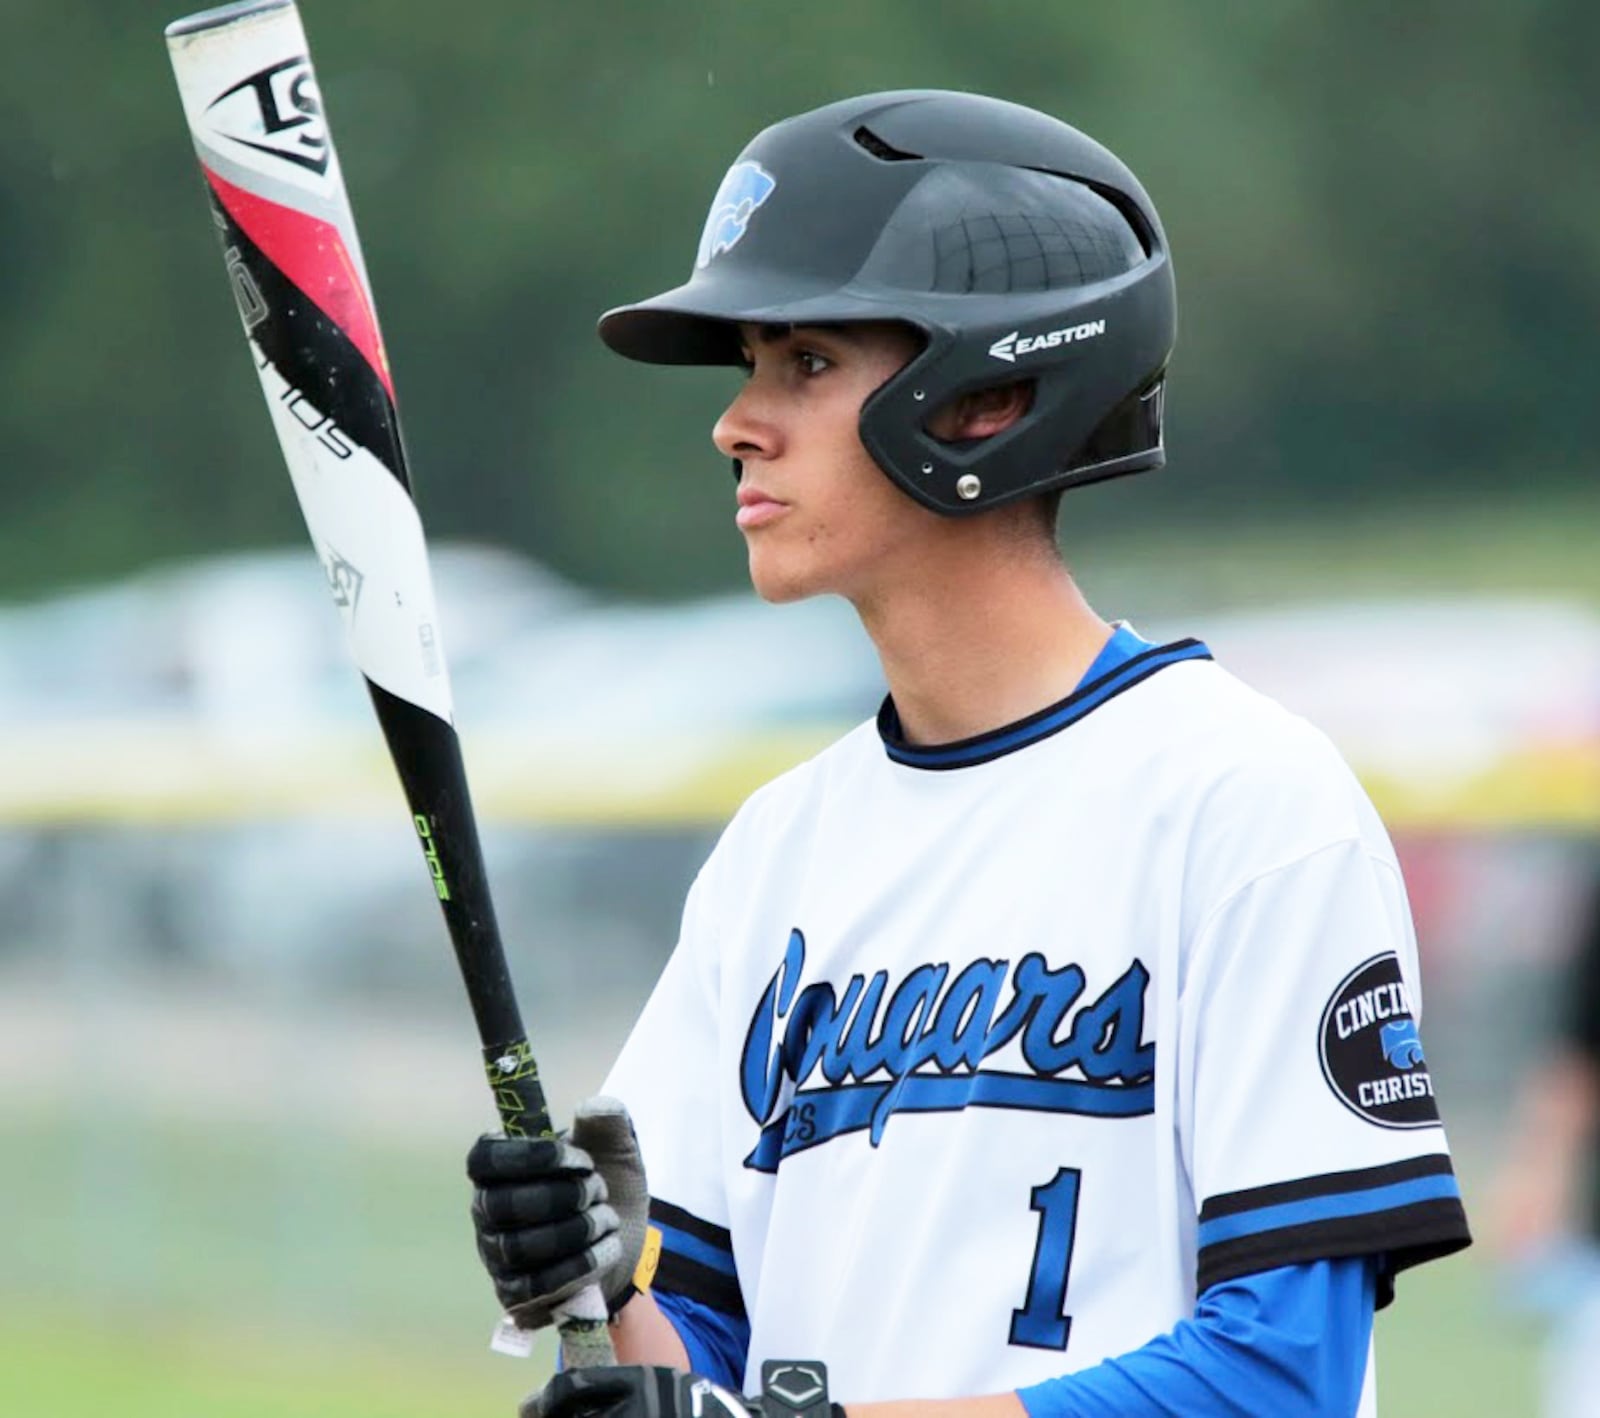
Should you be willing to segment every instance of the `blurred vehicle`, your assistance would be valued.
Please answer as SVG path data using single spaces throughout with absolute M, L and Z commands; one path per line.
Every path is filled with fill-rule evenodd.
M 267 976 L 313 976 L 353 988 L 454 989 L 444 936 L 417 860 L 397 783 L 312 558 L 298 550 L 195 562 L 0 612 L 0 952 L 79 950 Z M 753 788 L 872 713 L 883 690 L 876 657 L 848 606 L 829 598 L 774 609 L 744 592 L 675 605 L 616 604 L 582 593 L 512 552 L 444 545 L 433 556 L 458 717 L 506 935 L 523 968 L 549 983 L 565 970 L 666 952 L 686 885 L 722 823 Z M 1148 637 L 1203 636 L 1226 667 L 1327 730 L 1361 774 L 1393 827 L 1450 830 L 1471 824 L 1593 825 L 1600 803 L 1600 616 L 1565 602 L 1480 598 L 1286 606 L 1138 625 Z M 1434 896 L 1425 874 L 1415 886 L 1421 912 Z
M 0 951 L 78 952 L 292 979 L 309 974 L 355 987 L 454 988 L 442 929 L 421 875 L 393 771 L 312 557 L 298 550 L 197 561 L 0 612 Z M 702 780 L 708 766 L 766 731 L 798 728 L 819 744 L 875 704 L 877 666 L 847 607 L 818 601 L 784 617 L 746 594 L 669 608 L 602 604 L 513 553 L 445 544 L 432 555 L 455 697 L 505 933 L 536 971 L 561 972 L 578 952 L 661 951 L 672 941 L 678 902 L 713 829 Z M 654 791 L 658 808 L 640 816 L 628 804 Z M 506 817 L 558 823 L 556 828 L 503 825 Z M 637 820 L 641 829 L 624 841 L 614 829 Z
M 282 550 L 220 556 L 156 568 L 112 585 L 77 590 L 31 603 L 0 607 L 0 723 L 9 727 L 64 720 L 114 722 L 180 716 L 193 726 L 341 717 L 364 703 L 316 562 L 307 550 Z M 468 666 L 526 626 L 579 604 L 582 595 L 542 568 L 508 551 L 447 543 L 433 552 L 433 567 L 453 664 Z

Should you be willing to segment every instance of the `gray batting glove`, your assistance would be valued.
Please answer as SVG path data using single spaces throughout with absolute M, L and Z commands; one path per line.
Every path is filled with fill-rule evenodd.
M 570 1132 L 551 1139 L 526 1139 L 487 1135 L 479 1138 L 469 1153 L 466 1172 L 476 1188 L 471 1208 L 479 1253 L 507 1313 L 521 1329 L 532 1330 L 552 1324 L 554 1308 L 591 1283 L 599 1286 L 613 1314 L 632 1294 L 632 1278 L 642 1253 L 648 1221 L 648 1191 L 636 1137 L 625 1107 L 615 1099 L 597 1096 L 578 1105 Z

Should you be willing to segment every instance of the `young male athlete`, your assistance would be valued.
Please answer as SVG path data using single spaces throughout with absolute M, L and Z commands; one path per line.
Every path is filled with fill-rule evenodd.
M 1403 885 L 1382 824 L 1325 737 L 1229 676 L 1195 640 L 1155 646 L 1090 609 L 1055 550 L 1055 508 L 1062 489 L 1162 465 L 1162 381 L 1176 326 L 1171 261 L 1155 208 L 1126 166 L 1081 133 L 1040 113 L 973 95 L 905 91 L 840 102 L 768 128 L 746 148 L 717 191 L 688 283 L 601 320 L 604 341 L 634 360 L 743 365 L 749 377 L 712 434 L 735 468 L 737 514 L 756 591 L 773 602 L 830 592 L 850 600 L 879 651 L 889 691 L 877 718 L 755 794 L 736 816 L 690 890 L 679 942 L 607 1085 L 560 1142 L 482 1138 L 469 1157 L 480 1251 L 512 1316 L 531 1329 L 580 1284 L 597 1279 L 612 1308 L 620 1369 L 563 1372 L 524 1407 L 534 1418 L 702 1418 L 714 1408 L 874 1418 L 1372 1413 L 1371 1325 L 1401 1269 L 1466 1245 L 1467 1230 L 1416 1027 L 1416 956 Z M 640 1267 L 648 1212 L 661 1260 Z

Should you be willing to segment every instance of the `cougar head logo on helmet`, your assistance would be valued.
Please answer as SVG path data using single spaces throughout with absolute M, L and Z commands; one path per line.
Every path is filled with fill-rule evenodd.
M 766 201 L 776 186 L 774 178 L 756 162 L 739 162 L 734 165 L 725 176 L 714 198 L 703 229 L 696 260 L 696 269 L 703 269 L 719 254 L 733 248 L 744 236 L 753 212 Z
M 914 327 L 925 339 L 922 351 L 866 400 L 859 415 L 862 443 L 897 486 L 934 511 L 953 515 L 1163 465 L 1161 391 L 1176 327 L 1175 291 L 1166 241 L 1154 206 L 1127 166 L 1088 136 L 1035 110 L 975 95 L 921 90 L 876 94 L 834 103 L 766 128 L 747 147 L 718 189 L 689 281 L 649 300 L 606 313 L 599 325 L 608 346 L 635 360 L 683 364 L 739 364 L 738 322 L 796 325 L 894 320 Z M 1032 406 L 1014 425 L 992 438 L 951 445 L 926 432 L 927 415 L 961 393 L 1022 378 L 1034 381 Z

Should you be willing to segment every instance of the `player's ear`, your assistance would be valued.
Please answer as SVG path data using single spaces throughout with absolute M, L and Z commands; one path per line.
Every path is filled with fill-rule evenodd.
M 1031 409 L 1034 392 L 1033 380 L 1025 380 L 968 392 L 959 396 L 936 411 L 928 420 L 927 429 L 933 436 L 947 442 L 956 442 L 991 437 L 1011 427 Z

